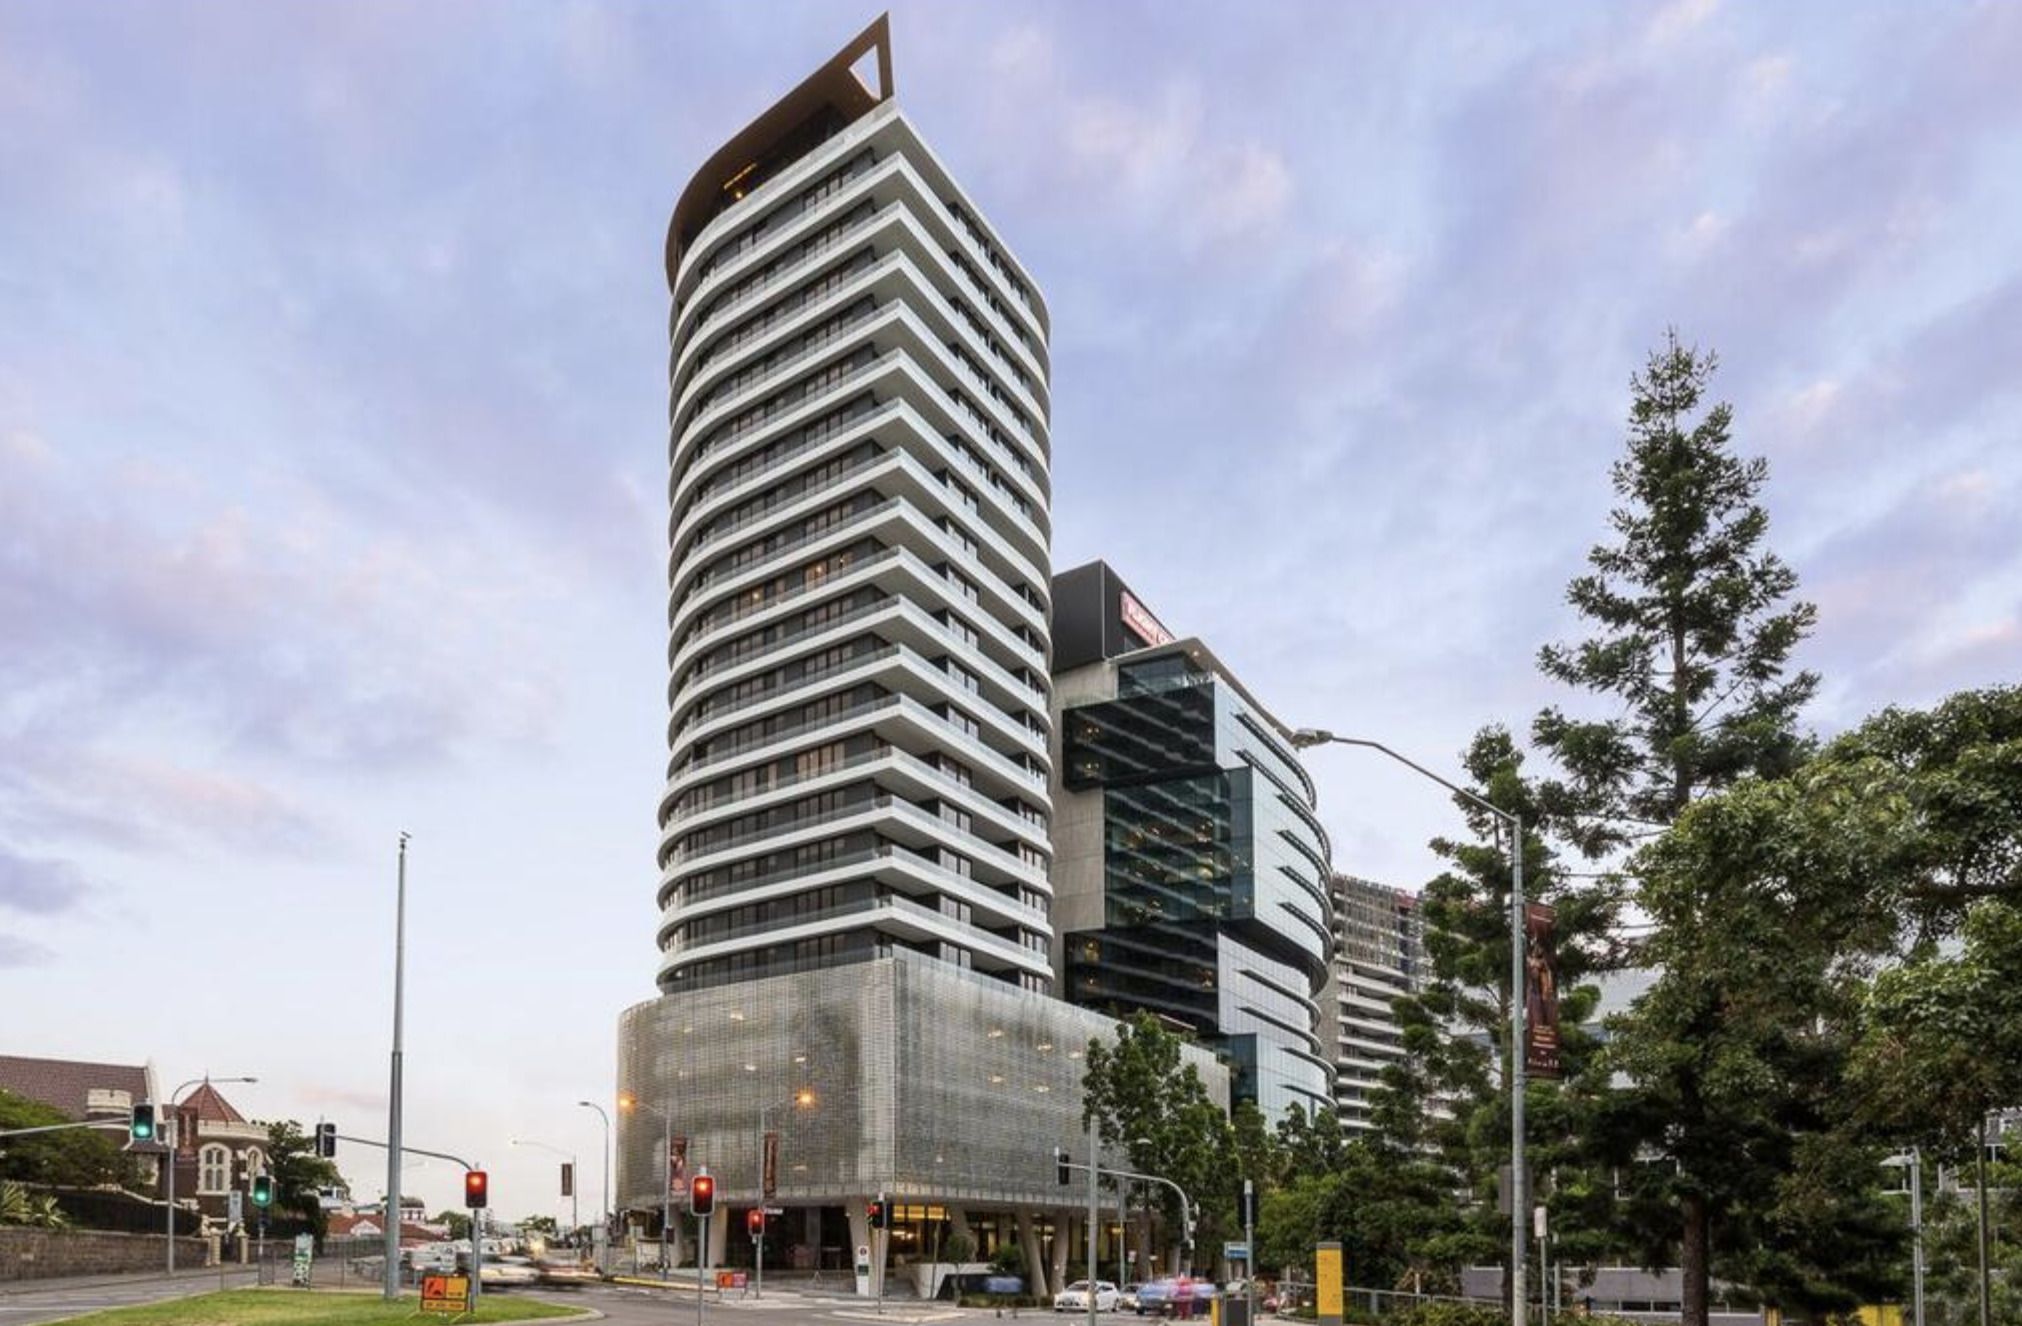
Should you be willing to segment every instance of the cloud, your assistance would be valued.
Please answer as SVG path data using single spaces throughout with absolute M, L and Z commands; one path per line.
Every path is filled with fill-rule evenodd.
M 0 970 L 26 968 L 46 965 L 54 959 L 55 953 L 45 946 L 15 935 L 0 933 Z
M 50 916 L 68 911 L 78 906 L 90 890 L 90 885 L 77 867 L 67 861 L 24 856 L 4 843 L 0 843 L 0 907 L 38 916 Z

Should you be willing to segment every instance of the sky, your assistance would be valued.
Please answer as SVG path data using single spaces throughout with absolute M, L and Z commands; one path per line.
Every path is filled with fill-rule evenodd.
M 356 1136 L 384 1134 L 397 834 L 408 831 L 407 1139 L 485 1162 L 504 1214 L 561 1213 L 550 1146 L 580 1159 L 585 1213 L 599 1200 L 602 1125 L 576 1101 L 612 1098 L 617 1013 L 652 994 L 655 809 L 665 768 L 666 216 L 693 168 L 876 14 L 845 3 L 126 3 L 14 0 L 0 8 L 0 1052 L 155 1064 L 165 1086 L 206 1073 L 262 1079 L 226 1093 L 252 1117 L 332 1118 Z M 1285 722 L 1374 738 L 1447 770 L 1476 728 L 1582 702 L 1539 678 L 1537 647 L 1578 634 L 1563 591 L 1606 526 L 1631 377 L 1667 330 L 1718 353 L 1738 451 L 1769 459 L 1770 540 L 1820 614 L 1797 660 L 1825 678 L 1805 721 L 1820 732 L 2022 674 L 2022 5 L 1810 3 L 948 3 L 893 11 L 898 100 L 1041 287 L 1052 313 L 1055 566 L 1107 558 L 1172 629 L 1203 638 Z M 1425 842 L 1459 823 L 1439 790 L 1361 751 L 1313 758 L 1337 868 L 1415 889 L 1437 869 Z M 457 1171 L 429 1161 L 403 1177 L 435 1209 L 456 1202 Z M 360 1197 L 384 1191 L 384 1158 L 354 1146 L 340 1158 Z

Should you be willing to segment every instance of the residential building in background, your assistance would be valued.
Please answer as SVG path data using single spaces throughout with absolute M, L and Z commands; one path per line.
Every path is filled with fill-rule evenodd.
M 1335 1067 L 1337 1113 L 1343 1127 L 1355 1133 L 1371 1130 L 1371 1096 L 1385 1067 L 1403 1058 L 1401 1029 L 1392 1006 L 1396 998 L 1419 991 L 1425 976 L 1422 918 L 1415 894 L 1339 872 L 1330 878 L 1335 910 L 1333 957 L 1323 1003 L 1335 1031 L 1331 1051 Z
M 844 1268 L 867 1237 L 865 1203 L 882 1191 L 898 1205 L 891 1255 L 907 1262 L 955 1228 L 974 1235 L 980 1256 L 1015 1241 L 1043 1284 L 1075 1246 L 1074 1193 L 1057 1185 L 1050 1148 L 1078 1141 L 1082 1049 L 1114 1023 L 1049 997 L 1052 979 L 1048 626 L 1050 559 L 1047 311 L 1035 284 L 892 100 L 891 50 L 882 18 L 704 162 L 675 204 L 664 257 L 671 307 L 667 781 L 659 807 L 658 996 L 620 1018 L 618 1197 L 640 1226 L 657 1230 L 666 1165 L 718 1179 L 711 1264 L 749 1255 L 748 1240 L 726 1237 L 763 1193 L 782 1208 L 768 1246 L 788 1267 Z M 1225 1073 L 1197 1051 L 1211 1089 L 1225 1093 Z
M 1229 1062 L 1233 1099 L 1252 1101 L 1273 1121 L 1295 1104 L 1310 1114 L 1334 1106 L 1333 1016 L 1319 1005 L 1334 951 L 1328 840 L 1315 815 L 1314 784 L 1290 749 L 1289 734 L 1199 639 L 1177 639 L 1106 564 L 1098 562 L 1063 573 L 1054 580 L 1056 774 L 1054 779 L 1056 960 L 1061 989 L 1074 1002 L 1120 1016 L 1147 1011 L 1191 1033 Z

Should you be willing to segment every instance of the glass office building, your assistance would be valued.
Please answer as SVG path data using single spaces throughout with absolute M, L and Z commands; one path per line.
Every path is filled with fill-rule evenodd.
M 1314 787 L 1276 723 L 1199 641 L 1174 639 L 1099 562 L 1056 579 L 1056 681 L 1060 702 L 1056 802 L 1057 904 L 1063 993 L 1074 1002 L 1120 1015 L 1146 1011 L 1189 1029 L 1228 1061 L 1234 1098 L 1254 1101 L 1273 1119 L 1295 1103 L 1308 1112 L 1333 1108 L 1332 1047 L 1323 1041 L 1319 999 L 1334 948 L 1328 840 L 1314 815 Z M 1092 615 L 1116 618 L 1110 631 L 1074 620 Z

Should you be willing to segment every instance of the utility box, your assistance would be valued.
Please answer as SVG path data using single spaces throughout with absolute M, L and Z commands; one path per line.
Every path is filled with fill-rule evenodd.
M 1211 1326 L 1252 1326 L 1247 1293 L 1216 1293 L 1211 1300 Z

